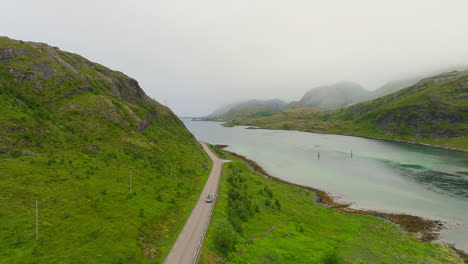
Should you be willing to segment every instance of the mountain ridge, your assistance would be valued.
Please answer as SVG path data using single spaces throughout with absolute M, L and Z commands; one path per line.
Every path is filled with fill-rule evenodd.
M 468 149 L 465 137 L 468 135 L 468 108 L 466 101 L 468 94 L 468 71 L 454 71 L 425 78 L 411 86 L 382 97 L 350 106 L 346 108 L 323 111 L 303 106 L 298 106 L 281 111 L 270 117 L 242 120 L 226 124 L 235 125 L 239 124 L 278 129 L 292 129 L 305 131 L 343 134 L 374 137 L 379 138 L 403 140 L 420 143 L 438 145 L 455 148 Z

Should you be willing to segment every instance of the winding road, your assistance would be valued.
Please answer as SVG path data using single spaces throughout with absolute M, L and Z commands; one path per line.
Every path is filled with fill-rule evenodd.
M 213 161 L 213 166 L 208 179 L 201 194 L 199 199 L 190 216 L 165 260 L 164 264 L 189 264 L 196 263 L 198 258 L 208 225 L 209 225 L 211 216 L 215 203 L 206 203 L 205 199 L 208 194 L 214 195 L 215 201 L 217 198 L 217 194 L 220 177 L 223 163 L 227 161 L 218 158 L 209 148 L 205 143 L 201 142 L 202 146 L 205 151 Z

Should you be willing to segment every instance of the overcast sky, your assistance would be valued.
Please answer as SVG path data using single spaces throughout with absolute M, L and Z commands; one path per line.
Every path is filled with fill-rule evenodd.
M 0 19 L 0 34 L 11 38 L 44 42 L 78 54 L 137 79 L 147 94 L 162 103 L 166 102 L 177 114 L 186 116 L 206 115 L 222 104 L 251 98 L 297 100 L 308 90 L 316 86 L 346 80 L 354 81 L 371 90 L 388 81 L 427 73 L 443 68 L 460 68 L 468 63 L 468 0 L 316 0 L 185 0 L 126 0 L 83 0 L 77 1 L 53 0 L 3 1 Z

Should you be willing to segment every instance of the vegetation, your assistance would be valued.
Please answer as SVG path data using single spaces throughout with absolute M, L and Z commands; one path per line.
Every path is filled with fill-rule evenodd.
M 194 138 L 170 110 L 146 96 L 135 80 L 78 56 L 40 43 L 23 42 L 0 37 L 0 154 L 0 263 L 157 263 L 163 260 L 177 236 L 196 201 L 209 172 L 209 159 Z M 39 201 L 39 240 L 35 239 L 35 200 Z
M 257 118 L 271 116 L 275 113 L 285 108 L 287 105 L 286 103 L 280 100 L 276 99 L 270 100 L 251 100 L 235 104 L 227 105 L 215 110 L 212 114 L 202 120 L 217 121 L 224 121 L 241 120 L 249 118 Z
M 238 120 L 234 123 L 227 125 L 248 125 L 273 129 L 289 129 L 314 132 L 366 136 L 410 141 L 462 149 L 468 149 L 468 142 L 465 138 L 468 134 L 468 106 L 466 102 L 468 95 L 468 71 L 462 72 L 452 72 L 424 79 L 417 84 L 371 101 L 361 103 L 345 108 L 335 110 L 321 111 L 312 108 L 301 106 L 286 109 L 270 117 Z
M 463 263 L 451 249 L 438 243 L 423 243 L 415 236 L 400 229 L 392 223 L 377 217 L 344 213 L 316 204 L 316 196 L 313 192 L 294 186 L 270 180 L 242 160 L 225 153 L 226 157 L 234 161 L 224 165 L 217 203 L 202 251 L 200 263 L 354 263 Z
M 266 107 L 248 107 L 250 108 L 237 109 L 231 110 L 226 113 L 214 117 L 204 118 L 204 120 L 213 121 L 228 121 L 241 120 L 253 118 L 259 118 L 271 116 L 280 111 L 278 110 L 270 109 Z

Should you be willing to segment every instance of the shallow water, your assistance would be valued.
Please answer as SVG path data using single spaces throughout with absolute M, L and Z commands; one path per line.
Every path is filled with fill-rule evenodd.
M 321 189 L 329 192 L 340 200 L 353 203 L 352 207 L 399 213 L 406 213 L 444 221 L 446 228 L 441 231 L 441 240 L 454 244 L 459 248 L 468 252 L 468 176 L 458 175 L 456 171 L 468 171 L 468 155 L 405 144 L 347 136 L 318 134 L 293 131 L 250 129 L 243 127 L 224 128 L 218 122 L 194 121 L 183 119 L 184 123 L 197 139 L 208 143 L 229 145 L 228 150 L 238 153 L 254 160 L 272 175 L 288 181 Z

